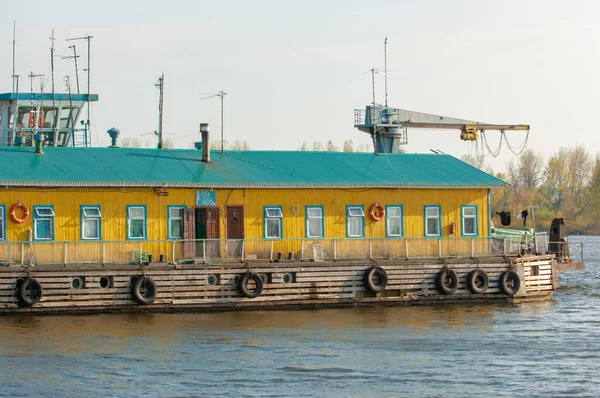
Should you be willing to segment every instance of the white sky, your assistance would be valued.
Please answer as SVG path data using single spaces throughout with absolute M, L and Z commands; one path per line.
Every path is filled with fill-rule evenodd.
M 369 136 L 353 128 L 353 110 L 367 105 L 372 99 L 370 68 L 383 68 L 383 39 L 388 36 L 388 69 L 396 71 L 388 76 L 389 106 L 492 123 L 520 123 L 532 125 L 528 146 L 547 157 L 561 146 L 584 145 L 592 155 L 600 150 L 598 135 L 588 125 L 600 102 L 600 1 L 503 0 L 342 1 L 260 1 L 86 1 L 0 1 L 0 92 L 11 92 L 13 19 L 17 25 L 17 74 L 21 75 L 21 91 L 29 91 L 29 72 L 46 73 L 46 92 L 50 89 L 49 34 L 55 29 L 57 55 L 70 55 L 68 38 L 92 34 L 91 91 L 101 97 L 92 109 L 93 145 L 109 146 L 108 128 L 118 127 L 123 138 L 132 135 L 156 145 L 154 135 L 140 135 L 154 131 L 158 123 L 158 92 L 154 85 L 161 73 L 165 73 L 164 132 L 182 148 L 199 139 L 198 123 L 211 122 L 214 144 L 219 139 L 220 103 L 218 98 L 200 101 L 202 94 L 225 90 L 225 140 L 245 139 L 253 149 L 298 149 L 303 142 L 331 140 L 340 147 L 347 138 L 358 144 L 370 144 Z M 433 148 L 458 157 L 470 151 L 470 145 L 460 140 L 458 131 L 411 130 L 406 152 L 427 152 Z M 73 61 L 56 58 L 56 90 L 64 92 L 63 76 L 70 74 L 73 87 L 75 82 Z M 85 93 L 86 45 L 82 40 L 77 44 L 81 86 Z M 499 172 L 514 155 L 504 146 L 500 157 L 485 160 Z M 377 102 L 383 102 L 383 75 L 376 76 Z M 507 133 L 512 144 L 519 144 L 526 135 L 522 133 Z M 490 132 L 492 147 L 500 135 Z

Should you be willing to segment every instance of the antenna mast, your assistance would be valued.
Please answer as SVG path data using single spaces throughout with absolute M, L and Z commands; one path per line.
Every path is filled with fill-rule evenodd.
M 384 46 L 384 68 L 385 88 L 385 107 L 389 106 L 388 105 L 388 101 L 387 82 L 387 36 L 385 37 Z
M 78 73 L 78 69 L 77 58 L 79 57 L 76 52 L 76 47 L 77 46 L 73 45 L 68 47 L 73 49 L 73 55 L 71 56 L 65 56 L 60 58 L 65 59 L 69 59 L 73 58 L 74 59 L 75 69 L 76 80 L 77 90 L 77 94 L 80 94 L 80 90 Z
M 12 91 L 15 92 L 15 81 L 16 77 L 15 66 L 16 43 L 16 21 L 13 21 L 13 36 L 12 61 L 12 87 Z
M 75 38 L 67 39 L 67 41 L 80 40 L 84 39 L 87 40 L 87 69 L 83 70 L 87 72 L 87 118 L 84 131 L 85 137 L 85 146 L 88 147 L 88 131 L 89 133 L 89 140 L 91 144 L 90 112 L 90 80 L 91 72 L 90 61 L 91 55 L 90 48 L 91 40 L 94 36 L 86 35 L 88 36 L 79 37 Z
M 160 78 L 159 76 L 158 83 L 154 86 L 159 88 L 159 123 L 157 135 L 158 135 L 158 143 L 157 147 L 158 149 L 162 149 L 162 129 L 163 121 L 162 123 L 163 109 L 163 100 L 164 78 L 164 73 L 162 73 Z
M 372 81 L 372 86 L 373 98 L 372 105 L 375 106 L 375 79 L 375 68 L 373 68 L 371 69 Z
M 55 95 L 54 67 L 54 55 L 55 57 L 54 49 L 55 51 L 54 44 L 55 44 L 54 29 L 52 29 L 52 34 L 50 38 L 51 42 L 51 71 L 52 93 L 52 109 L 53 119 L 52 123 L 53 131 L 53 136 L 52 140 L 56 146 L 55 136 L 56 118 Z

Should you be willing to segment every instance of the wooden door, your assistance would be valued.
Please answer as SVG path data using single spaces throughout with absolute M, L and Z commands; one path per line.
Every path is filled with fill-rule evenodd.
M 219 223 L 219 208 L 206 208 L 206 238 L 210 240 L 215 239 L 214 241 L 207 241 L 206 248 L 207 246 L 207 256 L 210 258 L 216 258 L 220 257 L 220 242 L 217 240 L 220 238 Z
M 195 208 L 188 208 L 184 210 L 183 236 L 184 240 L 184 258 L 196 258 L 196 253 L 194 240 L 196 239 L 195 226 Z
M 240 258 L 242 253 L 244 234 L 244 214 L 242 206 L 231 206 L 227 208 L 227 257 Z

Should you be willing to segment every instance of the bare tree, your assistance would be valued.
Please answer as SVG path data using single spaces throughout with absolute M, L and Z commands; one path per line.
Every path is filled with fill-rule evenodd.
M 343 152 L 354 152 L 353 140 L 345 140 L 343 146 Z

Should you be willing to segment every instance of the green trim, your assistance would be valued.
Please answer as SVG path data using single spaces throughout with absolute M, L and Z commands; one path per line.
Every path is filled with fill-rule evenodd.
M 479 214 L 478 205 L 462 205 L 461 208 L 461 226 L 462 228 L 461 233 L 462 237 L 475 237 L 479 236 L 479 228 L 478 224 L 479 220 Z M 465 219 L 464 210 L 467 208 L 475 208 L 475 233 L 471 234 L 466 234 L 465 231 Z
M 127 240 L 142 241 L 147 241 L 148 239 L 147 219 L 148 217 L 147 210 L 147 206 L 143 204 L 137 204 L 133 205 L 126 205 L 127 229 L 126 233 L 127 237 Z M 130 215 L 129 210 L 132 208 L 144 208 L 144 237 L 130 237 Z
M 34 225 L 34 241 L 42 241 L 46 242 L 55 240 L 54 237 L 55 236 L 54 231 L 54 220 L 55 216 L 37 216 L 37 209 L 42 208 L 51 208 L 54 214 L 54 205 L 33 205 Z M 51 238 L 37 238 L 37 222 L 42 220 L 50 220 L 51 226 L 50 230 Z
M 395 205 L 391 205 L 386 205 L 386 237 L 391 238 L 403 238 L 404 236 L 404 214 L 403 205 L 399 204 Z M 400 208 L 401 215 L 400 216 L 400 227 L 401 231 L 400 235 L 390 235 L 389 232 L 389 216 L 390 218 L 389 208 Z
M 324 206 L 314 205 L 307 206 L 305 207 L 306 217 L 305 215 L 306 234 L 306 238 L 324 238 L 325 236 L 324 212 Z M 309 214 L 308 216 L 309 209 L 314 209 L 316 208 L 321 209 L 321 232 L 322 232 L 321 236 L 309 236 Z
M 102 241 L 102 216 L 101 205 L 97 204 L 92 205 L 80 205 L 80 240 L 85 241 Z M 84 212 L 83 213 L 84 208 L 97 208 L 100 213 L 100 217 L 97 218 L 99 219 L 98 226 L 98 238 L 84 238 L 83 234 L 84 234 L 83 222 L 85 217 Z M 88 217 L 91 219 L 93 217 Z
M 265 206 L 263 207 L 264 221 L 264 238 L 267 239 L 272 240 L 283 239 L 283 215 L 282 206 Z M 279 221 L 280 236 L 278 237 L 267 237 L 267 219 L 278 219 Z M 281 217 L 267 217 L 267 209 L 279 209 L 281 213 Z
M 171 236 L 171 229 L 172 231 L 171 224 L 172 219 L 171 216 L 171 209 L 179 209 L 183 210 L 187 208 L 187 205 L 168 205 L 167 208 L 167 216 L 168 220 L 167 229 L 168 227 L 167 235 L 169 240 L 178 240 L 183 239 L 184 219 L 184 213 L 182 210 L 181 221 L 181 237 L 175 237 Z
M 438 238 L 442 236 L 441 210 L 441 206 L 439 205 L 425 205 L 424 208 L 424 236 L 427 238 Z M 438 234 L 427 234 L 427 209 L 429 208 L 437 208 L 438 210 Z
M 365 232 L 364 234 L 365 229 L 364 214 L 364 206 L 362 205 L 346 205 L 346 237 L 349 238 L 364 238 L 365 236 Z M 360 217 L 362 225 L 362 229 L 361 234 L 360 236 L 353 236 L 349 235 L 349 224 L 350 218 L 349 209 L 352 208 L 359 208 L 361 209 L 363 214 L 362 217 Z M 352 217 L 355 218 L 360 218 L 358 217 Z
M 6 206 L 4 205 L 0 205 L 1 220 L 2 224 L 0 228 L 1 233 L 2 231 L 2 236 L 0 237 L 0 241 L 5 241 L 6 239 Z

